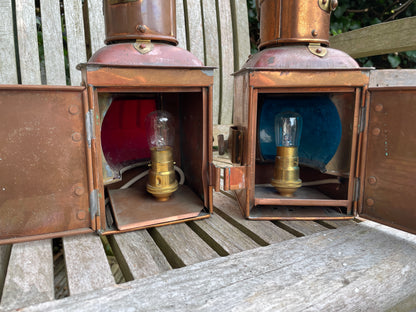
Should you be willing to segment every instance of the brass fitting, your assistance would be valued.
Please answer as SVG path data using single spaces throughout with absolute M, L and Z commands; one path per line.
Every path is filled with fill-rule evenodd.
M 175 192 L 178 188 L 178 183 L 175 176 L 174 165 L 172 154 L 172 150 L 169 146 L 162 149 L 151 148 L 151 168 L 149 172 L 147 184 L 146 188 L 148 192 L 152 194 L 158 201 L 167 201 L 174 191 Z
M 293 197 L 293 195 L 298 188 L 301 187 L 302 182 L 299 176 L 299 168 L 298 147 L 286 147 L 278 146 L 275 161 L 274 171 L 274 175 L 271 183 L 282 196 L 289 197 Z

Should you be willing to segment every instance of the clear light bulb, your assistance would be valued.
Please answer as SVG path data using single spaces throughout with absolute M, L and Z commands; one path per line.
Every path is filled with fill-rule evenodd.
M 173 157 L 172 149 L 173 150 L 175 134 L 174 119 L 172 115 L 166 111 L 158 110 L 151 113 L 146 117 L 145 122 L 148 142 L 151 153 L 151 169 L 149 170 L 148 181 L 146 187 L 147 191 L 153 195 L 158 201 L 167 201 L 174 191 L 175 192 L 178 188 L 178 183 L 175 176 Z
M 172 115 L 169 112 L 161 110 L 156 110 L 148 115 L 145 120 L 145 124 L 147 136 L 148 143 L 150 149 L 164 149 L 169 146 L 169 147 L 173 147 L 175 134 L 174 119 Z
M 302 129 L 302 118 L 300 114 L 293 112 L 285 112 L 275 115 L 275 130 L 276 146 L 297 147 L 299 146 Z
M 300 187 L 302 182 L 299 176 L 299 168 L 298 147 L 300 143 L 300 139 L 302 130 L 302 118 L 300 114 L 293 112 L 283 112 L 275 115 L 275 128 L 276 150 L 276 155 L 273 178 L 271 183 L 282 196 L 290 197 L 294 196 L 295 191 Z

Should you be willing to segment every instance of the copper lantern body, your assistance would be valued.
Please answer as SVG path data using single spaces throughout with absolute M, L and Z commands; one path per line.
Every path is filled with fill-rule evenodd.
M 101 234 L 109 234 L 209 217 L 213 210 L 210 170 L 212 161 L 212 102 L 213 68 L 205 66 L 191 53 L 176 46 L 174 1 L 117 1 L 109 0 L 104 3 L 106 18 L 106 40 L 109 44 L 95 53 L 88 62 L 78 66 L 83 78 L 83 87 L 23 86 L 0 86 L 0 112 L 7 120 L 0 129 L 1 146 L 0 175 L 0 210 L 4 217 L 0 218 L 0 243 L 10 243 L 96 231 Z M 174 145 L 168 156 L 159 154 L 152 158 L 145 127 L 145 117 L 155 110 L 165 110 L 175 119 Z M 146 190 L 146 185 L 155 186 L 164 179 L 169 196 L 160 202 Z M 173 163 L 180 169 L 180 174 L 175 177 Z M 152 161 L 152 171 L 146 173 Z
M 243 151 L 231 150 L 231 158 L 241 160 L 224 170 L 224 189 L 234 190 L 243 215 L 250 220 L 334 220 L 351 219 L 358 215 L 409 231 L 416 232 L 416 211 L 412 204 L 416 199 L 409 187 L 415 173 L 416 144 L 396 143 L 394 137 L 404 142 L 406 137 L 415 143 L 409 132 L 416 130 L 411 118 L 416 108 L 409 108 L 411 94 L 416 95 L 416 87 L 409 82 L 416 76 L 415 71 L 378 71 L 371 68 L 360 68 L 352 58 L 343 52 L 328 47 L 329 19 L 330 11 L 336 7 L 336 1 L 259 1 L 258 2 L 260 21 L 260 52 L 252 55 L 243 67 L 234 74 L 234 126 L 241 134 Z M 275 135 L 272 121 L 275 115 L 285 111 L 293 111 L 302 115 L 304 124 L 299 147 L 299 167 L 301 187 L 290 197 L 279 194 L 273 186 L 282 171 L 275 163 L 276 154 Z M 394 109 L 395 105 L 403 107 L 409 115 Z M 321 7 L 322 2 L 328 5 L 325 9 Z M 393 101 L 394 93 L 398 101 Z

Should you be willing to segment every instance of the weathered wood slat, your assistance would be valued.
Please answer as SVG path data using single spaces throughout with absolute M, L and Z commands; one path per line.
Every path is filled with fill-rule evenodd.
M 217 251 L 221 255 L 227 255 L 259 247 L 260 245 L 219 216 L 215 214 L 208 219 L 192 222 L 191 223 L 191 227 L 206 241 L 210 244 L 213 249 Z
M 178 46 L 182 48 L 183 49 L 187 49 L 186 30 L 185 24 L 185 20 L 184 5 L 183 0 L 176 0 L 176 16 L 177 34 Z
M 103 7 L 103 0 L 88 0 L 88 14 L 89 26 L 91 49 L 91 53 L 94 54 L 98 50 L 104 46 L 105 34 L 105 29 Z
M 0 304 L 1 302 L 1 298 L 5 279 L 7 271 L 7 268 L 9 260 L 10 255 L 11 245 L 3 245 L 1 246 L 0 247 Z
M 184 223 L 180 223 L 178 224 L 170 225 L 152 229 L 151 228 L 150 233 L 164 253 L 173 267 L 180 267 L 215 258 L 219 256 L 214 250 Z
M 0 307 L 6 310 L 18 308 L 42 302 L 49 301 L 54 299 L 53 268 L 53 260 L 51 240 L 42 240 L 33 242 L 14 244 L 11 251 Z
M 13 28 L 13 21 L 12 4 L 11 0 L 0 0 L 0 68 L 0 84 L 18 84 L 16 61 L 15 46 Z
M 220 66 L 221 83 L 220 116 L 220 124 L 232 124 L 233 100 L 233 76 L 230 75 L 234 72 L 234 61 L 233 38 L 233 33 L 230 0 L 217 0 L 218 6 L 217 17 L 219 24 L 220 44 L 221 68 Z
M 336 35 L 330 38 L 330 44 L 332 48 L 335 48 L 343 51 L 355 58 L 398 52 L 416 50 L 416 37 L 414 33 L 416 28 L 416 17 L 410 17 L 389 22 L 378 24 Z
M 32 84 L 36 85 L 41 84 L 41 79 L 39 57 L 39 53 L 37 35 L 36 23 L 35 0 L 21 0 L 16 2 L 16 19 L 19 55 L 20 72 L 22 84 Z
M 344 226 L 347 226 L 355 224 L 356 222 L 352 220 L 326 220 L 322 222 L 324 223 L 330 226 L 330 227 L 337 228 Z
M 83 20 L 82 1 L 64 1 L 65 21 L 67 36 L 69 66 L 71 85 L 75 86 L 79 86 L 81 83 L 81 72 L 76 69 L 76 66 L 80 63 L 87 61 L 85 41 L 84 24 Z
M 248 16 L 247 5 L 245 0 L 231 0 L 231 6 L 233 14 L 232 16 L 233 22 L 233 30 L 235 63 L 235 71 L 239 70 L 244 64 L 248 59 L 249 54 L 250 56 L 250 38 L 249 31 Z
M 60 6 L 59 1 L 53 0 L 40 0 L 42 28 L 43 44 L 45 61 L 46 79 L 46 83 L 50 85 L 66 85 L 66 78 L 64 56 L 63 42 L 61 20 Z
M 416 69 L 398 69 L 400 70 L 392 69 L 387 70 L 378 70 L 371 73 L 369 86 L 370 88 L 383 87 L 394 87 L 398 86 L 402 87 L 415 86 L 416 84 Z
M 114 235 L 109 237 L 110 244 L 122 271 L 127 280 L 138 279 L 157 274 L 171 269 L 170 265 L 147 231 L 145 229 L 140 231 L 131 232 Z
M 200 60 L 205 63 L 204 52 L 204 40 L 202 26 L 202 16 L 201 5 L 200 0 L 186 0 L 186 8 L 185 13 L 187 14 L 187 18 L 184 20 L 187 22 L 188 30 L 188 39 L 189 39 L 187 43 L 189 51 Z
M 43 311 L 51 309 L 58 311 L 75 310 L 79 311 L 114 310 L 122 310 L 133 306 L 139 310 L 176 311 L 267 311 L 385 311 L 402 302 L 408 302 L 416 288 L 416 236 L 410 234 L 405 237 L 395 235 L 396 231 L 380 226 L 375 229 L 367 226 L 365 222 L 359 224 L 296 239 L 200 263 L 180 269 L 169 271 L 155 277 L 129 282 L 122 287 L 112 287 L 76 297 L 30 307 L 25 311 Z
M 326 227 L 316 222 L 312 221 L 280 221 L 280 223 L 286 226 L 291 229 L 295 230 L 295 231 L 304 235 L 309 235 L 323 231 L 329 230 Z
M 262 245 L 276 243 L 296 237 L 294 235 L 278 227 L 269 221 L 252 221 L 244 219 L 236 201 L 221 193 L 214 193 L 214 200 L 215 212 L 223 216 L 228 221 Z
M 213 98 L 213 123 L 216 124 L 219 122 L 220 90 L 220 73 L 219 68 L 220 64 L 219 45 L 219 38 L 217 21 L 216 8 L 216 1 L 208 0 L 202 0 L 203 18 L 203 25 L 205 49 L 205 65 L 217 67 L 219 69 L 214 70 Z
M 111 271 L 100 237 L 95 234 L 87 234 L 78 236 L 64 237 L 63 242 L 68 282 L 69 291 L 71 295 L 77 294 L 101 288 L 115 284 L 114 278 Z

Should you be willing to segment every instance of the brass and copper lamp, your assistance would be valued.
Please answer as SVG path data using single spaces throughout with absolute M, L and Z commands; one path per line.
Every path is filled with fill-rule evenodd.
M 173 157 L 172 156 L 172 152 L 174 140 L 174 123 L 173 116 L 166 111 L 158 110 L 149 114 L 145 119 L 148 143 L 151 151 L 151 168 L 149 172 L 148 181 L 146 187 L 147 191 L 153 195 L 158 201 L 167 201 L 174 191 L 175 192 L 178 188 L 178 183 L 175 177 Z
M 271 183 L 282 196 L 288 197 L 292 197 L 296 190 L 301 186 L 302 182 L 299 176 L 299 163 L 298 150 L 302 128 L 302 118 L 300 114 L 293 112 L 283 112 L 275 116 L 275 130 L 276 150 L 276 154 L 273 179 Z

